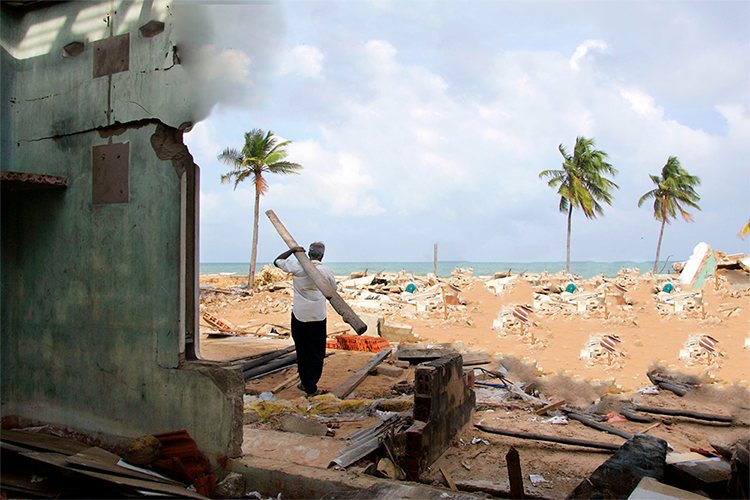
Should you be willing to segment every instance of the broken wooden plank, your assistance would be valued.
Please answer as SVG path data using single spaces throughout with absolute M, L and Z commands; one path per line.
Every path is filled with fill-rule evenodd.
M 73 455 L 89 448 L 90 445 L 67 439 L 47 434 L 27 431 L 19 429 L 17 430 L 2 430 L 0 434 L 0 438 L 4 441 L 42 450 L 52 451 L 68 455 Z
M 512 499 L 524 499 L 524 491 L 522 471 L 521 470 L 519 454 L 515 448 L 512 445 L 506 455 L 506 461 Z
M 356 314 L 344 300 L 328 283 L 321 275 L 305 253 L 301 252 L 294 252 L 295 256 L 307 274 L 318 288 L 328 300 L 336 312 L 340 314 L 343 320 L 353 328 L 360 335 L 367 330 L 367 326 Z M 279 234 L 288 246 L 291 249 L 299 246 L 272 210 L 267 210 L 266 214 L 276 229 Z
M 567 416 L 572 419 L 580 422 L 587 426 L 591 427 L 598 430 L 620 436 L 626 439 L 629 439 L 633 437 L 633 434 L 620 430 L 608 425 L 593 421 L 584 416 L 574 412 L 567 412 Z
M 293 383 L 299 379 L 299 373 L 294 373 L 279 384 L 273 388 L 272 388 L 270 392 L 274 393 L 274 394 L 282 390 Z
M 681 416 L 701 420 L 723 422 L 734 423 L 734 418 L 730 416 L 700 413 L 692 411 L 675 409 L 660 408 L 637 405 L 633 408 L 637 411 L 641 411 L 647 413 L 675 416 Z
M 333 391 L 332 394 L 340 399 L 346 398 L 365 378 L 370 372 L 388 356 L 392 353 L 390 349 L 385 349 L 376 354 L 367 364 L 340 386 Z
M 458 491 L 458 489 L 450 474 L 442 467 L 439 467 L 440 471 L 447 484 L 448 487 L 453 491 Z
M 83 467 L 100 471 L 131 477 L 138 479 L 160 482 L 185 487 L 180 482 L 156 473 L 147 474 L 130 468 L 123 467 L 118 464 L 122 459 L 117 455 L 97 447 L 92 447 L 67 458 L 66 463 L 71 466 Z
M 624 407 L 620 409 L 620 414 L 624 416 L 629 420 L 637 422 L 645 423 L 649 423 L 653 421 L 651 417 L 644 415 L 638 415 L 632 407 Z
M 260 366 L 243 371 L 243 377 L 245 381 L 263 374 L 273 372 L 280 368 L 296 363 L 297 359 L 297 352 L 292 353 L 287 355 L 273 360 Z
M 242 371 L 244 372 L 249 370 L 266 364 L 275 359 L 295 351 L 295 346 L 293 345 L 286 348 L 273 351 L 258 358 L 250 361 L 241 363 Z
M 550 442 L 554 442 L 562 444 L 613 451 L 619 450 L 620 445 L 584 440 L 532 433 L 517 431 L 511 431 L 487 426 L 480 424 L 476 424 L 475 427 L 485 432 L 523 439 L 527 439 Z
M 550 411 L 557 409 L 566 404 L 565 400 L 561 400 L 547 405 L 536 412 L 539 415 L 543 415 Z

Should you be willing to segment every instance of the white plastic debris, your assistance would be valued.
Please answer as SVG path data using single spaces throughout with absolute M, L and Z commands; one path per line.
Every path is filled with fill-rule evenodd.
M 477 444 L 481 442 L 487 445 L 491 444 L 486 440 L 475 437 L 473 438 L 472 439 L 471 444 Z
M 567 417 L 563 416 L 555 416 L 541 422 L 544 422 L 542 423 L 557 424 L 568 424 L 569 421 L 568 421 Z
M 547 482 L 545 478 L 541 475 L 537 474 L 530 474 L 529 477 L 533 484 L 543 483 Z
M 269 391 L 265 392 L 262 392 L 259 396 L 262 401 L 266 401 L 268 402 L 273 401 L 277 398 L 273 395 L 273 393 Z
M 658 387 L 654 386 L 651 386 L 640 389 L 636 391 L 641 394 L 650 395 L 659 394 L 659 390 Z

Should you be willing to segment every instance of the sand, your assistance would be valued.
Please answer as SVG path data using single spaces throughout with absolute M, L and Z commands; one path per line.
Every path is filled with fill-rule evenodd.
M 518 280 L 515 286 L 499 297 L 487 291 L 483 279 L 475 278 L 462 286 L 459 295 L 466 306 L 449 306 L 447 320 L 442 307 L 430 311 L 428 317 L 384 311 L 377 313 L 394 322 L 411 325 L 421 341 L 440 343 L 462 342 L 467 349 L 486 352 L 491 355 L 513 356 L 535 366 L 537 374 L 548 376 L 566 374 L 576 379 L 616 386 L 628 393 L 650 384 L 645 372 L 655 364 L 723 386 L 737 384 L 747 387 L 750 379 L 750 350 L 745 347 L 750 334 L 750 293 L 730 290 L 725 282 L 717 291 L 712 280 L 704 289 L 705 317 L 702 311 L 692 310 L 680 315 L 659 313 L 655 305 L 652 280 L 637 280 L 625 294 L 633 306 L 617 306 L 615 297 L 608 297 L 607 319 L 601 310 L 581 315 L 574 313 L 549 316 L 533 313 L 523 334 L 517 329 L 498 331 L 492 329 L 493 321 L 501 310 L 524 304 L 533 305 L 533 286 L 525 280 Z M 291 297 L 283 292 L 261 292 L 252 297 L 230 299 L 219 294 L 217 301 L 204 305 L 205 309 L 238 327 L 259 325 L 263 322 L 289 325 Z M 592 360 L 581 359 L 581 351 L 591 338 L 601 334 L 616 335 L 621 341 L 609 362 L 605 356 Z M 717 353 L 709 358 L 706 354 L 697 359 L 680 359 L 680 352 L 691 337 L 709 335 L 718 340 Z M 204 276 L 200 282 L 226 289 L 243 281 L 241 276 Z M 329 305 L 328 332 L 338 332 L 348 327 Z M 354 309 L 360 312 L 374 313 L 370 311 Z
M 654 280 L 631 280 L 625 295 L 633 307 L 624 304 L 615 297 L 609 297 L 606 316 L 601 308 L 583 313 L 532 314 L 524 332 L 517 325 L 497 331 L 492 328 L 500 310 L 534 302 L 533 283 L 520 280 L 500 297 L 486 290 L 484 278 L 455 279 L 463 305 L 449 306 L 447 319 L 442 304 L 420 316 L 394 307 L 380 312 L 388 321 L 411 325 L 422 343 L 462 343 L 467 350 L 484 352 L 494 360 L 487 368 L 496 368 L 501 362 L 513 372 L 512 379 L 524 383 L 535 383 L 544 397 L 562 399 L 577 405 L 596 403 L 598 413 L 618 412 L 622 400 L 638 400 L 640 404 L 735 416 L 740 425 L 713 424 L 681 418 L 656 418 L 661 424 L 648 433 L 666 439 L 675 452 L 684 453 L 696 448 L 710 450 L 709 437 L 731 442 L 747 434 L 750 417 L 750 351 L 744 345 L 750 333 L 750 291 L 731 291 L 725 280 L 719 280 L 718 290 L 712 280 L 704 289 L 705 312 L 693 309 L 681 314 L 659 312 L 653 297 Z M 468 425 L 422 477 L 423 482 L 446 485 L 440 469 L 444 469 L 459 485 L 478 480 L 487 481 L 502 489 L 510 489 L 504 457 L 511 445 L 519 451 L 527 494 L 550 498 L 565 498 L 576 486 L 610 456 L 608 452 L 512 438 L 482 432 Z M 256 293 L 250 297 L 216 293 L 202 299 L 201 308 L 244 330 L 254 331 L 264 324 L 290 325 L 291 298 L 285 291 Z M 500 428 L 620 444 L 624 439 L 574 423 L 552 426 L 519 399 L 493 409 L 477 409 L 472 422 Z M 208 339 L 209 325 L 202 321 L 201 354 L 205 359 L 222 360 L 292 345 L 288 338 L 259 338 L 253 335 Z M 651 385 L 645 373 L 656 366 L 674 373 L 694 376 L 704 386 L 682 398 L 667 391 L 645 396 L 634 391 Z M 319 386 L 333 390 L 373 357 L 372 353 L 335 350 L 325 367 Z M 358 398 L 392 398 L 391 387 L 400 380 L 413 380 L 413 367 L 398 377 L 368 376 L 353 394 Z M 580 359 L 588 339 L 602 334 L 615 335 L 621 340 L 614 355 Z M 705 353 L 682 360 L 680 354 L 689 338 L 707 334 L 718 340 L 717 353 L 710 358 Z M 295 373 L 291 369 L 246 383 L 247 394 L 261 394 Z M 337 422 L 336 439 L 373 424 L 374 417 Z M 226 289 L 240 284 L 242 276 L 201 276 L 201 284 Z M 340 332 L 348 327 L 329 306 L 328 333 Z M 293 386 L 276 393 L 276 399 L 301 402 L 301 393 Z M 631 433 L 643 432 L 649 424 L 622 422 L 610 424 Z M 540 474 L 545 481 L 532 485 L 528 474 Z M 273 423 L 261 422 L 252 425 L 259 428 L 274 428 Z

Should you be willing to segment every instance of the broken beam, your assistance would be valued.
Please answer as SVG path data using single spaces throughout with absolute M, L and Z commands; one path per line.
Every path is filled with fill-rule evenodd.
M 637 411 L 654 414 L 658 414 L 672 416 L 682 416 L 702 420 L 722 422 L 727 422 L 731 423 L 734 422 L 734 418 L 730 416 L 726 416 L 713 414 L 707 414 L 684 410 L 669 409 L 665 408 L 650 407 L 637 405 L 633 408 Z
M 344 399 L 362 382 L 367 375 L 391 353 L 391 349 L 386 349 L 381 351 L 374 357 L 362 368 L 351 377 L 343 384 L 330 393 L 340 399 Z
M 344 300 L 325 280 L 305 253 L 301 252 L 293 252 L 302 267 L 317 287 L 329 301 L 331 305 L 347 324 L 348 324 L 360 335 L 367 330 L 367 326 L 356 314 Z M 288 246 L 291 249 L 299 246 L 272 210 L 267 210 L 266 214 L 279 234 Z
M 474 426 L 485 432 L 523 439 L 529 439 L 541 441 L 554 442 L 562 444 L 614 451 L 617 451 L 621 445 L 584 440 L 554 436 L 523 432 L 519 431 L 511 431 L 478 424 Z

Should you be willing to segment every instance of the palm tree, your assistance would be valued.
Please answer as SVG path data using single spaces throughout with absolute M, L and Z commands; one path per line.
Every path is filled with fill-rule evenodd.
M 657 187 L 643 195 L 638 202 L 639 208 L 649 199 L 654 199 L 654 216 L 656 220 L 661 221 L 661 229 L 657 247 L 653 273 L 657 273 L 660 250 L 665 224 L 671 223 L 670 219 L 676 219 L 678 213 L 688 222 L 692 221 L 691 215 L 684 209 L 683 205 L 701 210 L 697 203 L 701 199 L 693 187 L 700 186 L 701 181 L 697 176 L 693 176 L 681 167 L 679 160 L 675 157 L 669 157 L 660 175 L 650 175 L 651 180 Z
M 618 171 L 605 161 L 608 157 L 605 152 L 594 149 L 594 140 L 579 136 L 576 140 L 575 148 L 572 155 L 568 153 L 563 145 L 559 144 L 559 150 L 563 157 L 564 161 L 560 170 L 546 170 L 539 173 L 539 178 L 549 178 L 548 185 L 553 188 L 559 187 L 557 193 L 561 196 L 559 207 L 560 211 L 568 214 L 567 225 L 567 247 L 566 270 L 570 273 L 570 254 L 571 224 L 573 208 L 581 209 L 587 218 L 592 219 L 604 214 L 601 201 L 611 206 L 612 197 L 610 191 L 618 186 L 611 180 L 605 177 L 606 173 L 615 176 Z
M 744 240 L 750 233 L 750 220 L 748 220 L 748 221 L 738 234 L 738 236 Z
M 255 185 L 254 221 L 251 260 L 248 278 L 248 290 L 253 289 L 257 252 L 260 198 L 268 189 L 268 184 L 263 173 L 286 174 L 298 173 L 303 167 L 296 163 L 284 161 L 288 153 L 283 148 L 292 142 L 290 141 L 279 142 L 271 131 L 265 132 L 259 129 L 254 129 L 245 134 L 245 143 L 241 151 L 228 147 L 216 158 L 226 165 L 231 166 L 233 170 L 221 176 L 222 183 L 227 183 L 233 180 L 235 190 L 238 184 L 249 177 Z

